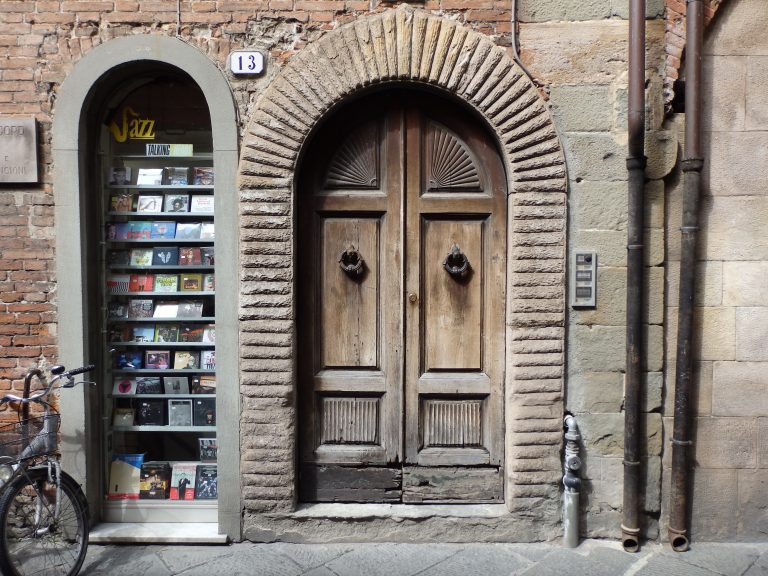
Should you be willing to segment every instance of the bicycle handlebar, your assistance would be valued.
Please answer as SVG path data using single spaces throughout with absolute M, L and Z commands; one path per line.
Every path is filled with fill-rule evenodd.
M 81 374 L 87 372 L 91 371 L 97 367 L 93 364 L 91 364 L 86 366 L 74 369 L 63 373 L 62 376 L 66 376 L 69 377 Z
M 24 417 L 27 418 L 28 404 L 31 402 L 44 403 L 44 398 L 49 395 L 57 381 L 63 378 L 70 380 L 75 376 L 95 369 L 95 364 L 85 366 L 62 372 L 56 375 L 48 381 L 41 369 L 36 367 L 29 370 L 24 379 L 24 391 L 22 397 L 10 394 L 4 395 L 0 400 L 0 404 L 10 401 L 22 403 L 24 410 Z M 31 381 L 35 377 L 39 378 L 46 386 L 45 391 L 30 396 Z M 62 385 L 66 387 L 72 387 L 73 384 L 68 385 Z

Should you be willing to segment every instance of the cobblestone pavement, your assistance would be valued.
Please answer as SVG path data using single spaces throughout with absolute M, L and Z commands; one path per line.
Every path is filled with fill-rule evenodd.
M 239 575 L 260 576 L 469 576 L 473 575 L 492 576 L 746 576 L 768 575 L 768 544 L 719 544 L 697 543 L 686 553 L 673 553 L 667 545 L 647 544 L 636 554 L 625 553 L 618 542 L 589 540 L 574 549 L 566 549 L 556 544 L 270 544 L 241 543 L 223 546 L 185 546 L 91 545 L 81 575 L 138 576 L 235 576 Z

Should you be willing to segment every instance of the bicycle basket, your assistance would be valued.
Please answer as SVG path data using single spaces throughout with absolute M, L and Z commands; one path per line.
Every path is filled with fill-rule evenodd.
M 56 453 L 57 438 L 60 422 L 60 414 L 48 414 L 50 415 L 30 418 L 25 420 L 9 423 L 0 423 L 0 456 L 10 457 L 18 460 Z

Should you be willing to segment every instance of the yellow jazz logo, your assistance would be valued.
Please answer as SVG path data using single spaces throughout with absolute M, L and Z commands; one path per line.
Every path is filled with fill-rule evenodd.
M 135 140 L 153 140 L 155 137 L 154 126 L 155 120 L 145 119 L 140 118 L 138 113 L 134 111 L 131 107 L 127 106 L 123 109 L 122 118 L 122 126 L 119 126 L 113 121 L 110 126 L 110 130 L 117 142 L 121 143 L 125 142 L 128 138 Z

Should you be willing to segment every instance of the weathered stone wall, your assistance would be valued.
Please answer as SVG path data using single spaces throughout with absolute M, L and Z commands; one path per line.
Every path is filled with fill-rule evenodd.
M 583 532 L 591 537 L 619 537 L 622 503 L 624 415 L 623 411 L 626 327 L 627 125 L 626 109 L 628 32 L 626 2 L 547 2 L 522 0 L 520 8 L 521 28 L 520 40 L 525 64 L 548 91 L 556 127 L 563 141 L 569 180 L 569 254 L 576 250 L 596 250 L 598 261 L 597 305 L 595 309 L 568 309 L 566 409 L 576 415 L 583 437 Z M 654 538 L 660 506 L 661 412 L 663 354 L 664 190 L 662 179 L 674 164 L 677 140 L 662 128 L 663 118 L 664 27 L 662 2 L 647 2 L 647 115 L 646 154 L 648 158 L 645 219 L 646 241 L 645 291 L 650 295 L 644 304 L 646 395 L 644 399 L 644 454 L 642 462 L 647 481 L 640 505 L 646 513 L 647 535 Z
M 768 354 L 768 244 L 765 239 L 768 220 L 768 156 L 768 107 L 765 96 L 768 89 L 768 13 L 762 0 L 731 0 L 723 4 L 706 35 L 703 61 L 703 144 L 704 164 L 694 324 L 695 384 L 695 430 L 692 538 L 696 540 L 764 540 L 768 524 L 764 511 L 768 501 Z M 674 398 L 676 324 L 680 242 L 681 178 L 671 183 L 668 231 L 669 361 L 667 371 L 668 392 L 665 425 L 671 430 Z M 665 457 L 665 468 L 671 464 Z

